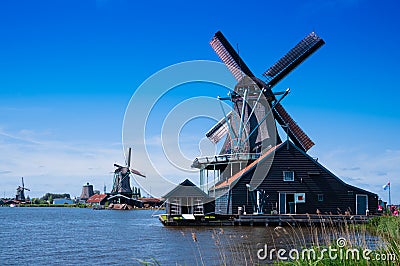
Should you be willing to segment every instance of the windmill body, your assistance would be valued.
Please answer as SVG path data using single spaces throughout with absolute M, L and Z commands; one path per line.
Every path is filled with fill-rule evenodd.
M 226 139 L 220 154 L 252 153 L 255 154 L 262 152 L 263 148 L 270 147 L 276 143 L 276 135 L 274 129 L 274 123 L 273 116 L 269 115 L 263 123 L 259 122 L 265 117 L 270 110 L 269 102 L 267 101 L 265 97 L 259 97 L 262 93 L 262 91 L 254 81 L 245 75 L 235 87 L 230 100 L 233 106 L 233 110 L 227 122 L 229 125 Z M 250 134 L 254 129 L 254 133 Z
M 30 191 L 30 189 L 26 188 L 24 185 L 24 180 L 22 176 L 22 186 L 18 186 L 18 188 L 16 190 L 16 197 L 15 197 L 17 201 L 24 202 L 26 201 L 25 194 L 25 190 Z
M 117 166 L 117 168 L 114 172 L 114 178 L 113 187 L 111 192 L 112 194 L 116 194 L 120 193 L 121 194 L 125 194 L 131 197 L 132 191 L 130 183 L 130 171 L 128 167 Z
M 121 203 L 125 207 L 130 209 L 133 206 L 139 205 L 139 202 L 135 199 L 138 197 L 139 193 L 137 189 L 134 191 L 132 190 L 130 182 L 130 178 L 132 174 L 140 176 L 145 178 L 145 175 L 138 171 L 130 167 L 131 163 L 131 148 L 129 148 L 126 166 L 122 166 L 118 164 L 114 164 L 115 169 L 114 173 L 113 186 L 111 191 L 111 195 L 109 198 L 113 203 L 110 207 L 117 209 L 122 209 L 120 205 Z

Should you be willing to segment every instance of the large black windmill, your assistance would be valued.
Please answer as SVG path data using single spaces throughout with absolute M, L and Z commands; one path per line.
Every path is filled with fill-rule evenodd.
M 275 93 L 271 89 L 325 43 L 322 39 L 313 32 L 309 34 L 285 55 L 267 70 L 263 74 L 264 80 L 257 78 L 219 30 L 213 37 L 210 44 L 216 53 L 238 82 L 228 98 L 218 98 L 222 100 L 230 100 L 233 104 L 233 110 L 229 114 L 224 113 L 224 117 L 205 134 L 213 143 L 217 143 L 227 135 L 219 157 L 196 158 L 192 166 L 201 169 L 226 171 L 226 167 L 230 168 L 227 174 L 224 174 L 226 178 L 236 173 L 267 149 L 281 143 L 274 121 L 281 125 L 294 144 L 306 152 L 315 144 L 298 125 L 279 102 L 289 93 L 289 88 L 285 92 Z M 200 172 L 200 179 L 205 178 Z
M 249 135 L 254 130 L 259 130 L 250 136 L 249 141 L 257 132 L 259 141 L 265 140 L 265 133 L 273 134 L 274 132 L 268 131 L 267 124 L 262 121 L 264 117 L 268 118 L 268 108 L 260 108 L 260 104 L 264 106 L 266 105 L 259 100 L 263 94 L 269 103 L 267 107 L 271 108 L 275 119 L 287 132 L 292 141 L 300 148 L 305 151 L 311 148 L 314 144 L 312 141 L 290 116 L 279 102 L 272 90 L 273 87 L 299 65 L 308 57 L 324 44 L 324 41 L 313 32 L 309 34 L 284 56 L 262 74 L 267 79 L 264 81 L 256 77 L 239 56 L 221 32 L 219 30 L 214 36 L 210 43 L 213 49 L 228 68 L 236 79 L 238 83 L 230 98 L 234 105 L 235 113 L 240 116 L 242 130 L 247 126 Z M 233 128 L 233 113 L 228 119 L 223 120 L 214 127 L 207 133 L 207 137 L 215 143 L 219 141 L 229 131 L 229 127 Z M 251 152 L 261 152 L 257 149 L 261 143 L 254 141 L 250 141 L 248 151 Z M 231 132 L 228 136 L 228 142 L 232 142 L 232 135 L 237 139 L 242 132 Z M 247 102 L 247 106 L 243 108 L 242 102 Z M 260 112 L 267 112 L 267 114 L 260 114 Z M 277 135 L 278 144 L 280 141 Z M 254 119 L 254 123 L 250 122 Z
M 22 202 L 26 200 L 24 191 L 26 190 L 29 191 L 31 190 L 27 188 L 24 186 L 24 179 L 22 176 L 22 186 L 18 186 L 16 193 L 16 200 L 18 201 L 22 201 Z
M 114 172 L 113 188 L 112 189 L 111 194 L 115 195 L 119 194 L 126 197 L 131 198 L 134 194 L 131 187 L 130 182 L 130 175 L 132 174 L 137 175 L 142 177 L 146 177 L 146 176 L 137 170 L 131 168 L 131 153 L 132 149 L 130 147 L 128 150 L 128 155 L 126 163 L 126 166 L 122 166 L 117 164 L 113 164 L 116 168 Z

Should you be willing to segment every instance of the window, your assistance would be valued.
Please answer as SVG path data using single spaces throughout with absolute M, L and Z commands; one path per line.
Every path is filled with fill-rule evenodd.
M 283 180 L 286 181 L 294 181 L 294 172 L 292 171 L 284 171 L 283 174 Z
M 324 200 L 324 195 L 322 194 L 318 194 L 318 202 L 323 202 Z

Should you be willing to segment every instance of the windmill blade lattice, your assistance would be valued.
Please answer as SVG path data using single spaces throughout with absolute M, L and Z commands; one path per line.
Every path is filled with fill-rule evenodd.
M 216 53 L 225 64 L 231 72 L 236 79 L 236 80 L 240 81 L 244 75 L 251 77 L 255 77 L 251 71 L 243 61 L 224 36 L 219 30 L 214 36 L 210 42 L 210 44 Z
M 286 111 L 282 106 L 282 105 L 278 103 L 275 107 L 274 109 L 274 113 L 275 117 L 279 124 L 285 127 L 289 127 L 287 128 L 289 136 L 296 145 L 297 146 L 301 148 L 305 151 L 309 150 L 311 147 L 315 145 L 314 143 L 308 136 L 297 124 L 293 119 Z
M 311 32 L 284 56 L 273 65 L 269 69 L 263 73 L 263 76 L 267 78 L 267 84 L 269 88 L 273 87 L 275 85 L 286 76 L 312 54 L 320 48 L 325 43 L 320 37 L 315 34 L 315 32 Z
M 226 122 L 226 118 L 224 117 L 214 126 L 206 133 L 206 137 L 213 143 L 215 144 L 219 142 L 228 132 L 228 126 Z M 229 120 L 230 120 L 232 115 L 232 111 L 227 114 L 228 121 Z

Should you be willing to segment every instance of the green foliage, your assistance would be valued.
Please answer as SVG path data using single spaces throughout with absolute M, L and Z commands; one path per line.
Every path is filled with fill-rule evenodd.
M 374 231 L 379 235 L 386 241 L 388 250 L 396 255 L 396 256 L 400 261 L 400 217 L 396 216 L 381 216 L 376 218 L 376 220 L 372 220 L 370 230 L 374 232 Z
M 51 193 L 47 193 L 41 198 L 40 198 L 41 200 L 46 201 L 50 201 L 51 198 L 51 201 L 56 198 L 68 198 L 68 199 L 70 198 L 70 194 L 66 193 L 62 194 Z
M 319 260 L 312 260 L 302 259 L 295 261 L 275 262 L 275 265 L 329 265 L 395 265 L 399 265 L 400 253 L 400 218 L 392 216 L 381 216 L 377 217 L 374 217 L 370 219 L 367 225 L 356 225 L 348 224 L 346 227 L 347 232 L 346 239 L 350 239 L 355 237 L 359 239 L 361 244 L 347 246 L 342 249 L 344 253 L 350 249 L 356 248 L 360 253 L 367 248 L 366 240 L 364 239 L 367 232 L 371 234 L 380 236 L 385 243 L 382 247 L 375 250 L 371 253 L 370 259 L 364 258 L 362 255 L 358 260 L 352 259 L 346 259 L 345 257 L 333 259 L 327 258 Z M 376 260 L 375 254 L 382 258 L 385 256 L 394 256 L 389 258 L 386 260 Z M 320 251 L 325 245 L 313 245 L 313 248 Z M 331 241 L 331 246 L 335 247 L 335 243 Z M 341 232 L 342 236 L 345 232 Z

